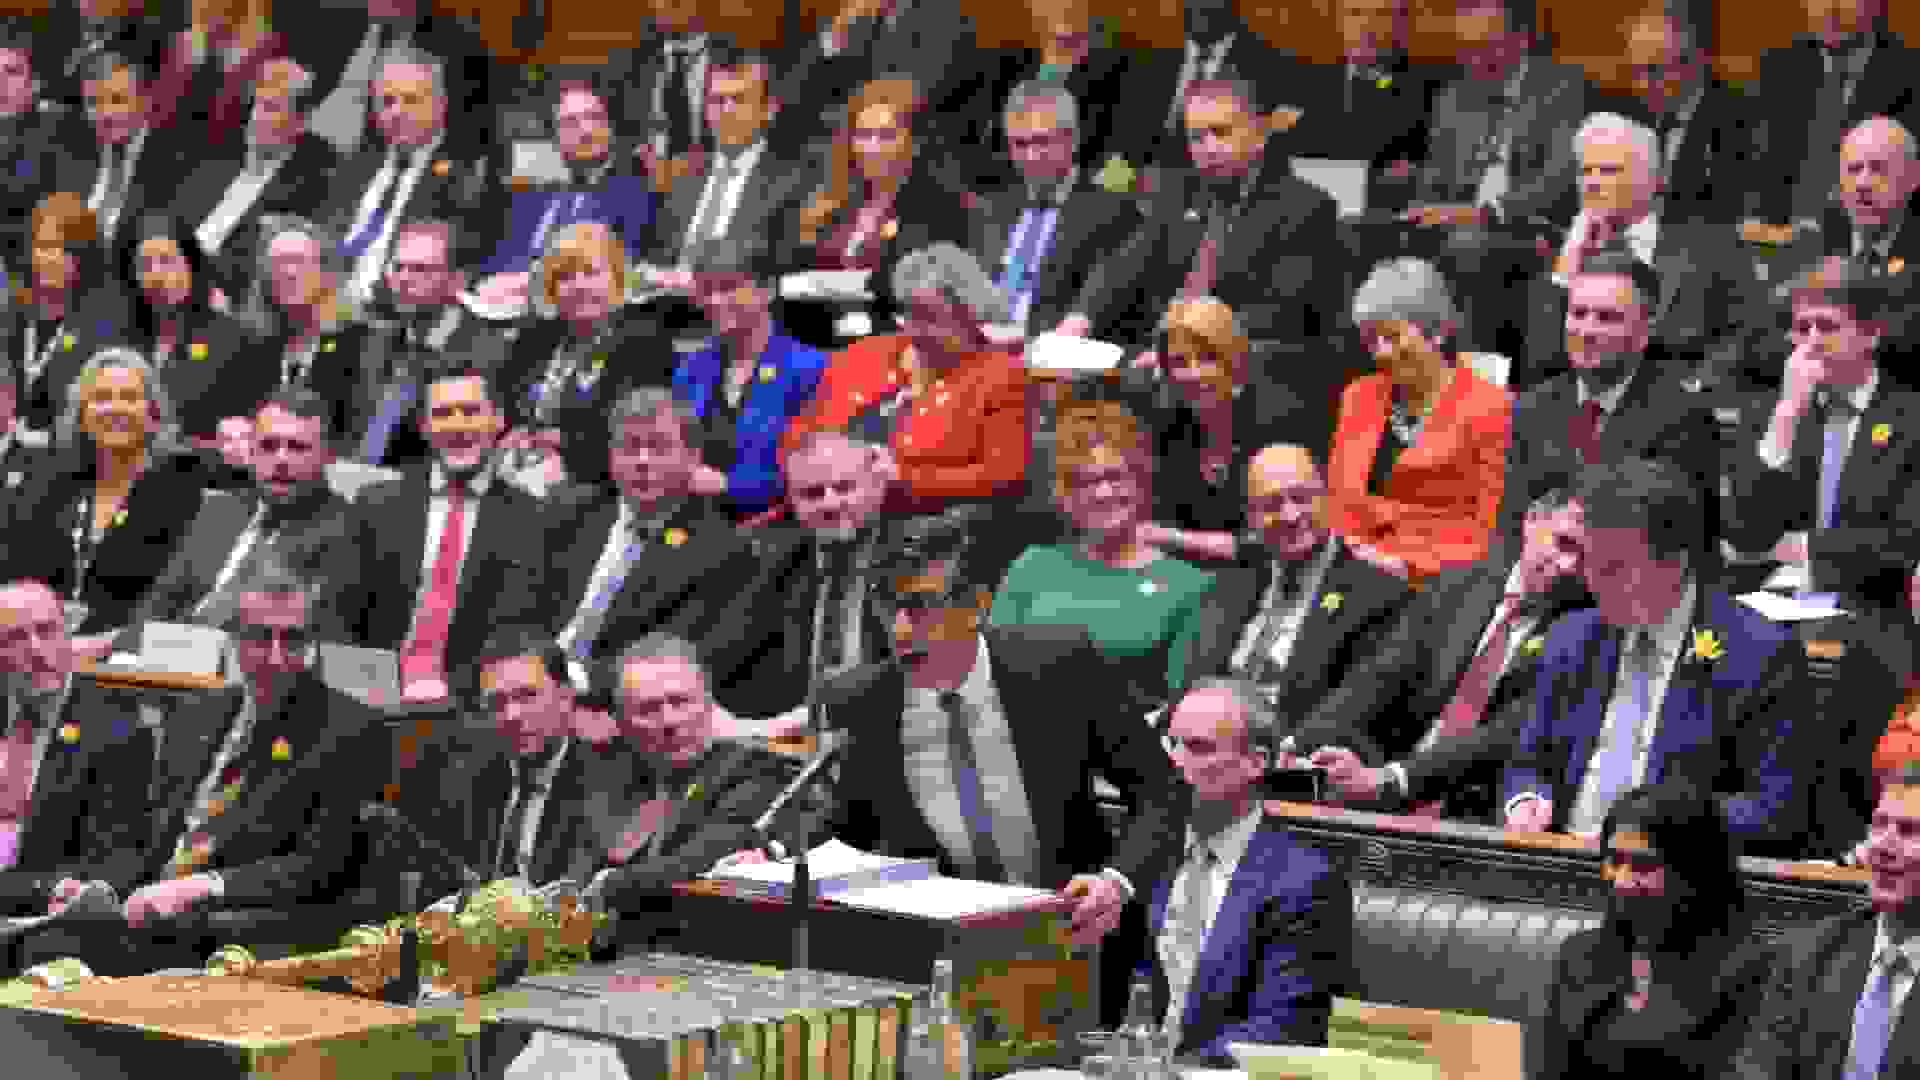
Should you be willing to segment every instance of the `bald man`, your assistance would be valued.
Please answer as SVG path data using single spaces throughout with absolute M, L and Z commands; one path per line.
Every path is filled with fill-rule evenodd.
M 1724 226 L 1738 220 L 1751 178 L 1752 124 L 1748 99 L 1715 77 L 1702 33 L 1683 20 L 1656 11 L 1639 17 L 1629 27 L 1626 53 L 1636 92 L 1640 119 L 1658 133 L 1666 175 L 1662 212 L 1668 221 L 1692 221 Z
M 74 657 L 59 596 L 39 582 L 17 581 L 0 586 L 0 680 L 4 680 L 4 728 L 0 730 L 0 914 L 37 914 L 61 908 L 82 883 L 68 878 L 62 869 L 86 864 L 113 845 L 126 843 L 146 825 L 144 798 L 154 761 L 153 732 L 139 725 L 134 708 L 103 692 L 92 680 L 73 677 Z
M 1915 191 L 1920 188 L 1920 146 L 1913 132 L 1900 122 L 1878 115 L 1851 129 L 1843 140 L 1839 156 L 1839 200 L 1824 213 L 1818 234 L 1808 233 L 1797 247 L 1794 265 L 1810 265 L 1821 257 L 1836 256 L 1858 260 L 1870 274 L 1897 273 L 1920 256 L 1920 225 L 1912 224 Z
M 1247 468 L 1246 518 L 1259 543 L 1241 545 L 1239 563 L 1217 572 L 1218 583 L 1206 599 L 1185 669 L 1188 676 L 1237 675 L 1257 685 L 1284 720 L 1308 714 L 1339 682 L 1348 669 L 1370 654 L 1408 598 L 1404 583 L 1360 559 L 1322 523 L 1326 486 L 1321 468 L 1309 451 L 1296 445 L 1274 445 L 1257 452 Z

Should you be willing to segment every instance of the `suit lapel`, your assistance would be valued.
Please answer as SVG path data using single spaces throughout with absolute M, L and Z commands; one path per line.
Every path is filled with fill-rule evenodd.
M 1812 1075 L 1839 1076 L 1846 1065 L 1850 1053 L 1854 1014 L 1867 982 L 1877 930 L 1877 919 L 1869 913 L 1833 943 L 1831 954 L 1835 960 L 1827 968 L 1822 991 L 1814 996 L 1804 1038 L 1812 1038 L 1812 1032 L 1833 1033 L 1835 1037 L 1824 1041 L 1827 1060 L 1819 1062 Z M 1894 1052 L 1911 1050 L 1915 1026 L 1908 1018 L 1919 1010 L 1903 1010 L 1903 1017 L 1896 1030 L 1880 1075 L 1891 1077 L 1908 1075 L 1901 1070 L 1888 1068 L 1895 1061 Z
M 1913 420 L 1909 413 L 1914 398 L 1896 387 L 1884 376 L 1873 401 L 1858 425 L 1845 460 L 1838 489 L 1837 504 L 1843 506 L 1855 501 L 1848 496 L 1863 495 L 1862 502 L 1873 502 L 1883 491 L 1898 490 L 1903 486 L 1893 483 L 1899 478 L 1894 474 L 1902 462 L 1902 456 L 1894 451 L 1892 435 L 1906 431 L 1910 439 Z M 1889 436 L 1886 446 L 1877 442 L 1873 433 L 1882 426 Z
M 170 841 L 178 833 L 197 786 L 205 776 L 222 738 L 241 704 L 244 687 L 236 686 L 210 699 L 203 708 L 181 708 L 172 711 L 164 727 L 153 801 L 155 848 L 166 848 L 165 857 L 171 857 Z
M 1679 225 L 1661 220 L 1657 228 L 1656 246 L 1653 263 L 1661 282 L 1660 301 L 1649 325 L 1657 329 L 1663 324 L 1675 303 L 1681 280 L 1687 277 L 1686 271 L 1690 258 L 1682 237 L 1676 234 Z
M 1568 747 L 1564 780 L 1565 798 L 1556 801 L 1566 803 L 1571 810 L 1571 800 L 1579 790 L 1595 743 L 1604 727 L 1612 686 L 1617 674 L 1622 638 L 1621 631 L 1596 622 L 1596 633 L 1586 644 L 1583 667 L 1579 677 L 1580 698 L 1573 711 L 1573 730 L 1568 733 Z
M 1703 585 L 1697 587 L 1696 603 L 1656 720 L 1655 738 L 1649 754 L 1647 782 L 1657 782 L 1666 776 L 1670 755 L 1706 749 L 1706 741 L 1715 729 L 1715 692 L 1706 665 L 1693 659 L 1691 647 L 1696 630 L 1707 629 L 1724 636 L 1722 613 L 1713 608 L 1710 591 Z
M 1183 1011 L 1183 1030 L 1198 1030 L 1201 1007 L 1212 997 L 1226 998 L 1246 966 L 1245 953 L 1249 944 L 1254 916 L 1269 895 L 1282 871 L 1287 841 L 1283 834 L 1257 827 L 1220 903 L 1201 950 Z
M 1451 699 L 1456 686 L 1477 653 L 1480 638 L 1501 598 L 1507 572 L 1488 565 L 1460 592 L 1453 622 L 1445 641 L 1444 649 L 1434 668 L 1443 702 Z
M 1085 748 L 1076 753 L 1065 725 L 1020 723 L 1021 718 L 1048 715 L 1044 693 L 1035 683 L 1034 672 L 1053 666 L 1049 663 L 1031 664 L 1032 651 L 1021 651 L 1022 642 L 1001 627 L 985 629 L 993 683 L 1010 736 L 1028 804 L 1027 810 L 1033 824 L 1036 847 L 1033 857 L 1036 881 L 1049 881 L 1059 864 L 1055 838 L 1065 835 L 1061 817 L 1065 803 L 1073 794 L 1067 790 L 1048 791 L 1049 797 L 1036 797 L 1036 780 L 1070 776 L 1077 776 Z M 1020 662 L 1009 662 L 1014 655 L 1023 657 Z

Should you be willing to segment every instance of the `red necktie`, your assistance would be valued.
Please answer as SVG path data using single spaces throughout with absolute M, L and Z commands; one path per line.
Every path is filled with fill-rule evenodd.
M 1597 400 L 1587 400 L 1569 422 L 1568 443 L 1580 456 L 1584 464 L 1596 457 L 1599 428 L 1605 411 Z
M 463 480 L 450 477 L 446 491 L 448 507 L 428 588 L 415 615 L 413 634 L 401 657 L 401 683 L 403 688 L 422 682 L 445 682 L 444 652 L 456 597 L 464 548 L 468 497 Z
M 1521 611 L 1521 594 L 1509 594 L 1503 598 L 1504 609 L 1483 647 L 1459 682 L 1455 694 L 1443 711 L 1438 723 L 1437 737 L 1443 739 L 1473 730 L 1480 721 L 1495 680 L 1505 664 L 1513 623 Z
M 1221 223 L 1217 213 L 1209 224 L 1205 235 L 1196 252 L 1193 263 L 1184 283 L 1182 292 L 1183 298 L 1192 299 L 1210 295 L 1216 279 L 1220 228 Z

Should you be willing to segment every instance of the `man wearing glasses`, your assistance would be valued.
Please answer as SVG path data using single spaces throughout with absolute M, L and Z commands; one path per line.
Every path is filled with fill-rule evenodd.
M 1157 1002 L 1176 1055 L 1214 1065 L 1231 1061 L 1230 1042 L 1325 1045 L 1333 997 L 1343 983 L 1352 944 L 1352 900 L 1349 879 L 1322 854 L 1295 839 L 1288 830 L 1264 823 L 1262 784 L 1269 762 L 1253 733 L 1272 730 L 1276 718 L 1258 686 L 1242 678 L 1199 679 L 1174 709 L 1163 741 L 1187 788 L 1180 803 L 1183 861 L 1155 885 L 1148 903 Z

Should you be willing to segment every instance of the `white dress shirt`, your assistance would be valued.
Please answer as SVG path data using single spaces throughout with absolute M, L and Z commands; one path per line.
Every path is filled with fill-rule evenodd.
M 1821 445 L 1824 451 L 1824 435 L 1827 427 L 1839 426 L 1844 429 L 1843 443 L 1847 448 L 1839 465 L 1844 471 L 1845 461 L 1850 458 L 1863 417 L 1872 403 L 1879 381 L 1879 373 L 1875 367 L 1864 384 L 1847 391 L 1845 396 L 1853 405 L 1855 410 L 1851 416 L 1828 420 L 1823 427 Z M 1779 472 L 1790 467 L 1792 458 L 1792 445 L 1780 446 L 1769 435 L 1764 435 L 1757 449 L 1764 466 Z M 1783 534 L 1784 539 L 1806 544 L 1810 535 L 1806 530 Z M 1805 580 L 1812 586 L 1809 566 L 1802 564 L 1801 569 Z M 1816 494 L 1818 490 L 1819 479 L 1816 471 Z M 1829 392 L 1839 393 L 1837 388 Z
M 985 638 L 978 638 L 976 664 L 958 690 L 974 723 L 971 734 L 977 768 L 996 848 L 1011 882 L 1034 886 L 1039 852 L 1033 828 L 1031 810 L 1009 726 L 992 675 L 992 664 Z M 950 719 L 939 703 L 939 692 L 908 686 L 901 730 L 908 783 L 917 803 L 944 848 L 966 865 L 974 861 L 974 841 L 953 783 L 954 767 L 947 733 Z
M 1598 781 L 1594 767 L 1608 747 L 1621 739 L 1635 739 L 1633 762 L 1627 788 L 1645 783 L 1651 750 L 1659 729 L 1660 715 L 1671 679 L 1686 646 L 1697 597 L 1698 584 L 1689 581 L 1679 602 L 1658 627 L 1630 631 L 1623 641 L 1613 689 L 1607 705 L 1603 727 L 1593 745 L 1582 783 L 1568 819 L 1569 832 L 1598 832 L 1610 806 L 1599 802 Z M 1628 663 L 1636 633 L 1653 633 L 1655 653 L 1648 686 L 1647 715 L 1637 729 L 1632 726 L 1640 719 Z
M 237 538 L 225 562 L 216 576 L 211 588 L 194 609 L 196 615 L 201 614 L 230 580 L 250 551 L 263 540 L 262 526 L 270 506 L 263 498 L 247 526 Z
M 686 235 L 683 239 L 683 250 L 690 250 L 701 240 L 726 236 L 742 200 L 749 181 L 764 150 L 765 144 L 763 139 L 730 155 L 731 168 L 727 173 L 724 188 L 720 182 L 721 172 L 720 168 L 710 168 Z M 704 237 L 694 235 L 695 228 L 706 224 L 707 232 Z M 717 209 L 709 205 L 719 199 Z M 719 149 L 714 157 L 728 152 Z
M 291 156 L 291 147 L 287 153 L 260 154 L 257 168 L 244 166 L 229 184 L 220 202 L 198 227 L 196 236 L 206 254 L 218 254 L 233 230 L 252 208 Z M 252 164 L 256 150 L 249 149 L 248 165 Z
M 1198 960 L 1243 857 L 1263 817 L 1263 808 L 1258 803 L 1245 815 L 1205 842 L 1214 856 L 1208 871 L 1211 877 L 1207 910 L 1199 913 L 1180 910 L 1189 875 L 1195 872 L 1193 854 L 1201 842 L 1190 825 L 1186 830 L 1182 864 L 1169 887 L 1168 906 L 1155 944 L 1169 985 L 1168 1009 L 1163 1021 L 1167 1031 L 1178 1031 L 1183 1021 Z M 1197 926 L 1188 921 L 1198 918 Z
M 258 719 L 258 710 L 253 685 L 244 686 L 239 709 L 209 767 L 196 787 L 194 800 L 189 806 L 176 842 L 175 855 L 179 855 L 189 843 L 192 834 L 200 830 L 210 819 L 206 812 L 210 800 L 221 785 L 219 781 L 222 774 L 247 748 Z
M 143 127 L 135 132 L 126 143 L 102 147 L 102 160 L 96 182 L 86 205 L 99 216 L 102 234 L 112 236 L 124 210 L 131 180 L 150 130 Z
M 1640 262 L 1650 267 L 1654 266 L 1659 234 L 1658 212 L 1651 212 L 1644 217 L 1624 228 L 1624 239 L 1627 250 Z M 1558 254 L 1563 262 L 1575 239 L 1583 234 L 1590 219 L 1588 211 L 1583 209 L 1577 215 L 1568 231 Z M 1557 270 L 1552 277 L 1553 282 L 1563 288 L 1568 288 L 1569 275 Z
M 314 364 L 320 343 L 320 335 L 316 333 L 302 340 L 298 339 L 289 343 L 282 353 L 282 386 L 310 383 Z
M 386 183 L 398 170 L 397 187 L 387 204 L 392 208 L 380 225 L 380 232 L 357 260 L 349 290 L 353 300 L 364 300 L 370 295 L 384 268 L 403 210 L 443 141 L 443 135 L 437 135 L 423 147 L 400 148 L 390 153 L 390 158 L 364 196 L 353 227 L 358 230 L 381 201 L 387 190 Z
M 1257 615 L 1248 622 L 1231 660 L 1232 670 L 1248 670 L 1255 660 L 1251 654 L 1266 630 L 1270 619 L 1278 619 L 1282 625 L 1267 655 L 1276 669 L 1284 670 L 1295 645 L 1300 628 L 1319 602 L 1319 595 L 1326 574 L 1337 552 L 1338 538 L 1329 536 L 1300 572 L 1299 587 L 1285 610 L 1274 610 L 1281 584 L 1290 567 L 1276 560 Z
M 1511 150 L 1515 133 L 1515 116 L 1520 104 L 1519 92 L 1529 65 L 1529 58 L 1523 56 L 1509 75 L 1504 88 L 1504 100 L 1513 104 L 1499 114 L 1500 129 L 1495 133 L 1496 147 L 1493 159 L 1482 174 L 1474 199 L 1475 206 L 1495 208 L 1511 189 Z
M 427 529 L 419 584 L 414 603 L 416 620 L 433 585 L 433 572 L 451 506 L 446 486 L 447 475 L 443 465 L 437 460 L 432 467 Z M 490 469 L 482 467 L 469 481 L 466 491 L 468 501 L 463 520 L 463 536 L 460 553 L 460 574 L 454 575 L 457 582 L 472 552 L 473 540 L 484 499 L 494 478 Z M 410 630 L 408 641 L 414 636 Z

